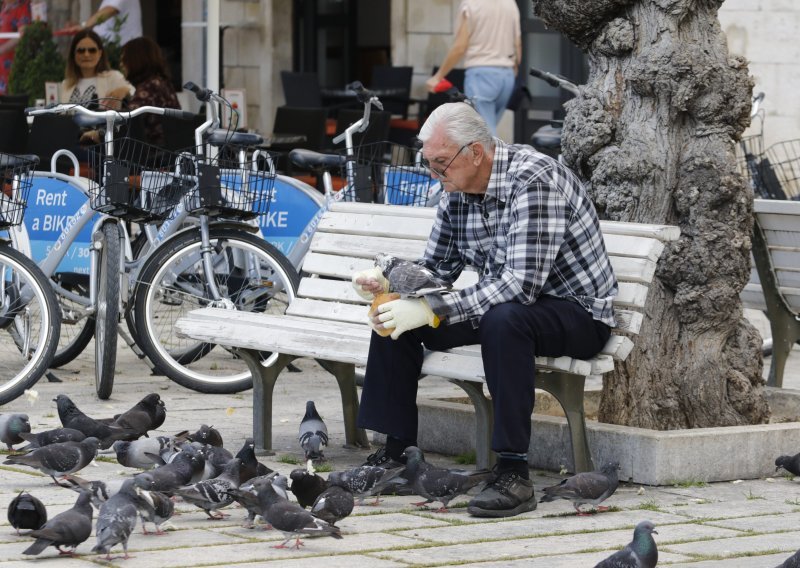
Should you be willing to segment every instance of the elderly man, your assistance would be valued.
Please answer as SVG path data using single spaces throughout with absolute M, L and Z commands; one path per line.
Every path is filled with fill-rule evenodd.
M 478 283 L 459 291 L 440 292 L 385 303 L 369 315 L 375 332 L 392 331 L 389 338 L 373 332 L 358 420 L 358 426 L 387 434 L 387 445 L 370 457 L 367 463 L 389 467 L 399 460 L 405 447 L 417 444 L 417 386 L 423 358 L 423 345 L 435 350 L 480 343 L 486 380 L 494 408 L 493 450 L 498 456 L 494 480 L 469 502 L 468 511 L 475 516 L 506 517 L 536 509 L 533 484 L 529 479 L 527 452 L 530 442 L 536 356 L 591 358 L 603 348 L 615 323 L 611 304 L 618 288 L 603 241 L 596 212 L 579 179 L 564 166 L 528 146 L 507 144 L 493 137 L 484 120 L 466 103 L 449 103 L 436 108 L 421 129 L 422 152 L 432 175 L 441 181 L 444 190 L 424 256 L 418 262 L 435 272 L 444 282 L 453 282 L 467 265 L 480 274 Z M 376 268 L 353 275 L 353 285 L 365 299 L 388 288 L 387 281 Z

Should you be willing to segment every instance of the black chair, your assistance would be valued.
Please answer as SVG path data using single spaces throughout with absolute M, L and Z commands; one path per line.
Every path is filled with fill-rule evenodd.
M 409 66 L 394 66 L 378 65 L 373 68 L 371 89 L 379 91 L 384 90 L 398 91 L 380 98 L 384 106 L 384 110 L 396 115 L 401 115 L 403 119 L 407 119 L 408 115 L 408 108 L 411 103 L 410 97 L 410 93 L 413 71 L 413 67 Z
M 360 133 L 353 135 L 353 140 L 354 146 L 386 141 L 389 137 L 391 114 L 390 112 L 372 111 L 370 114 L 370 122 L 365 132 Z M 341 109 L 337 116 L 337 124 L 336 131 L 337 135 L 343 132 L 349 126 L 363 117 L 363 110 L 349 109 Z M 343 143 L 335 146 L 337 148 L 344 148 Z
M 300 108 L 285 106 L 277 107 L 273 129 L 273 140 L 269 147 L 270 151 L 280 153 L 277 163 L 277 169 L 292 175 L 296 170 L 288 160 L 286 155 L 291 149 L 302 148 L 317 151 L 322 150 L 326 144 L 326 110 L 322 108 Z M 282 138 L 291 141 L 281 141 Z
M 62 149 L 66 149 L 75 153 L 79 160 L 85 157 L 86 152 L 79 144 L 82 129 L 69 116 L 45 114 L 34 117 L 28 139 L 28 153 L 37 155 L 40 159 L 40 170 L 50 170 L 50 160 L 55 152 Z M 67 160 L 61 159 L 56 170 L 62 173 L 68 173 L 71 165 Z
M 8 108 L 4 108 L 0 107 L 0 151 L 15 154 L 23 154 L 28 153 L 28 125 L 26 116 L 22 107 Z
M 298 108 L 323 108 L 323 103 L 321 89 L 317 73 L 301 72 L 281 71 L 281 78 L 286 105 L 287 107 Z
M 16 104 L 25 106 L 29 106 L 29 96 L 26 94 L 5 94 L 0 96 L 0 105 L 5 104 Z

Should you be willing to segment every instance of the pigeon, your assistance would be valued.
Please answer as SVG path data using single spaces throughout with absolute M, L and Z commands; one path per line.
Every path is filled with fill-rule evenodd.
M 310 460 L 324 459 L 323 451 L 328 443 L 328 432 L 325 424 L 316 409 L 313 401 L 307 401 L 305 414 L 300 424 L 298 437 L 301 446 L 304 451 L 305 459 Z
M 147 436 L 148 431 L 157 429 L 164 423 L 166 416 L 165 404 L 157 393 L 151 393 L 146 396 L 129 410 L 115 417 L 111 426 L 135 431 L 139 436 Z
M 402 455 L 406 458 L 405 476 L 415 492 L 427 500 L 413 505 L 422 506 L 435 501 L 441 502 L 442 506 L 436 512 L 448 512 L 447 506 L 452 499 L 466 492 L 481 483 L 487 481 L 492 474 L 489 470 L 466 473 L 453 471 L 430 464 L 425 461 L 423 452 L 417 446 L 408 446 Z
M 428 268 L 417 263 L 385 254 L 378 254 L 375 258 L 375 264 L 381 271 L 389 283 L 389 291 L 398 293 L 404 296 L 420 295 L 449 288 L 447 283 Z
M 321 519 L 316 518 L 299 505 L 281 497 L 274 489 L 270 480 L 260 480 L 254 484 L 257 493 L 263 516 L 267 522 L 271 524 L 273 528 L 282 532 L 286 538 L 281 544 L 276 545 L 272 548 L 287 548 L 286 543 L 293 538 L 296 538 L 294 548 L 299 548 L 302 544 L 300 535 L 317 536 L 330 536 L 337 539 L 342 539 L 338 528 Z
M 204 444 L 198 448 L 206 461 L 206 465 L 202 479 L 210 479 L 219 476 L 227 465 L 234 457 L 230 451 L 223 447 Z M 192 442 L 193 445 L 199 444 L 196 442 Z
M 106 482 L 99 480 L 92 481 L 84 479 L 75 475 L 66 475 L 58 485 L 78 492 L 87 491 L 90 493 L 92 505 L 99 510 L 103 503 L 118 492 L 125 480 L 123 479 L 117 479 Z
M 800 568 L 800 549 L 796 552 L 790 557 L 786 559 L 783 563 L 775 568 Z
M 223 441 L 220 432 L 212 426 L 210 426 L 203 424 L 199 430 L 193 434 L 185 436 L 189 441 L 202 443 L 220 447 L 223 446 Z
M 241 460 L 240 471 L 240 485 L 253 478 L 267 475 L 273 471 L 271 469 L 257 460 L 254 449 L 254 438 L 247 438 L 239 452 L 234 456 Z
M 72 428 L 81 431 L 88 437 L 95 437 L 100 441 L 99 446 L 102 449 L 110 448 L 114 441 L 121 439 L 127 439 L 131 437 L 138 437 L 135 431 L 127 429 L 123 429 L 105 424 L 88 416 L 78 409 L 71 399 L 67 395 L 60 394 L 53 400 L 56 402 L 59 416 L 63 426 L 67 428 Z
M 68 442 L 58 443 L 35 449 L 30 454 L 9 456 L 3 463 L 9 465 L 23 465 L 37 469 L 43 473 L 52 477 L 53 481 L 57 484 L 55 477 L 77 472 L 87 466 L 96 457 L 98 446 L 98 439 L 94 437 L 89 437 L 79 442 Z
M 363 504 L 364 498 L 372 495 L 376 496 L 375 504 L 379 503 L 380 494 L 388 485 L 405 471 L 404 467 L 388 469 L 376 466 L 359 466 L 345 471 L 329 473 L 328 484 L 341 486 L 351 491 L 358 499 L 358 505 Z
M 209 517 L 214 520 L 222 519 L 228 515 L 220 514 L 212 514 L 217 510 L 230 505 L 233 501 L 233 497 L 226 492 L 231 489 L 239 489 L 239 470 L 241 462 L 238 458 L 233 458 L 225 467 L 223 471 L 219 476 L 212 479 L 200 481 L 190 486 L 175 490 L 176 495 L 204 510 Z
M 606 506 L 598 506 L 615 492 L 619 484 L 617 472 L 620 465 L 616 462 L 608 462 L 598 471 L 579 473 L 569 478 L 563 480 L 558 484 L 544 489 L 544 494 L 539 502 L 548 502 L 560 499 L 571 500 L 578 515 L 582 516 L 588 514 L 581 511 L 580 506 L 587 503 L 597 506 L 597 510 L 608 510 Z
M 632 541 L 621 550 L 597 564 L 594 568 L 654 568 L 658 560 L 657 546 L 651 534 L 658 534 L 653 523 L 649 521 L 642 521 L 635 527 Z
M 158 467 L 152 470 L 134 475 L 138 487 L 150 491 L 160 491 L 171 495 L 174 491 L 191 483 L 194 475 L 203 471 L 205 461 L 200 454 L 195 451 L 180 451 L 172 462 Z
M 170 438 L 161 436 L 154 438 L 143 438 L 132 441 L 128 441 L 120 440 L 113 443 L 112 447 L 116 454 L 117 460 L 122 466 L 141 469 L 151 469 L 159 465 L 163 465 L 164 461 L 161 457 L 161 453 L 169 443 Z
M 104 503 L 99 510 L 96 528 L 97 543 L 91 552 L 102 554 L 106 554 L 105 560 L 111 560 L 110 550 L 118 544 L 122 544 L 125 559 L 130 558 L 127 551 L 128 540 L 135 527 L 142 501 L 141 490 L 135 483 L 134 479 L 127 479 L 123 484 L 119 492 Z
M 7 510 L 7 518 L 12 527 L 16 529 L 18 536 L 20 529 L 26 529 L 35 530 L 40 528 L 47 522 L 47 514 L 45 506 L 39 499 L 25 491 L 21 491 L 10 503 Z
M 350 515 L 354 507 L 354 496 L 349 490 L 337 485 L 331 485 L 318 496 L 312 506 L 310 511 L 312 515 L 325 521 L 335 527 L 335 523 Z
M 140 504 L 139 511 L 144 535 L 153 534 L 160 535 L 165 534 L 161 525 L 170 519 L 174 513 L 175 509 L 175 503 L 170 497 L 163 493 L 155 491 L 148 491 L 142 490 L 141 495 L 143 498 Z M 145 523 L 150 522 L 155 525 L 155 533 L 148 533 Z
M 793 456 L 783 455 L 778 457 L 775 462 L 777 472 L 781 467 L 795 476 L 800 476 L 800 453 Z
M 88 492 L 81 492 L 78 497 L 73 507 L 57 515 L 48 521 L 39 529 L 32 531 L 27 535 L 37 539 L 22 553 L 26 555 L 37 555 L 50 546 L 56 547 L 60 554 L 71 554 L 71 552 L 62 550 L 62 546 L 70 547 L 74 550 L 77 546 L 89 538 L 92 531 L 93 510 Z
M 85 439 L 86 435 L 79 431 L 71 428 L 57 428 L 36 433 L 21 433 L 20 437 L 29 443 L 20 449 L 20 451 L 28 451 L 55 443 L 59 443 L 69 441 L 74 441 L 78 442 Z
M 23 413 L 10 413 L 8 414 L 0 414 L 0 441 L 6 445 L 9 451 L 13 450 L 13 445 L 26 441 L 19 435 L 23 433 L 29 433 L 31 429 L 28 415 Z
M 291 471 L 290 478 L 292 482 L 291 487 L 291 491 L 295 496 L 299 504 L 305 508 L 313 505 L 318 497 L 328 486 L 328 482 L 322 477 L 303 468 L 298 468 Z

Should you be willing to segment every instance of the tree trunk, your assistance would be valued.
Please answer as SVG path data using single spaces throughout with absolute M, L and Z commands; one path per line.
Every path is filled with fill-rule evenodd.
M 762 380 L 761 337 L 743 316 L 739 294 L 749 279 L 752 217 L 752 193 L 736 170 L 732 144 L 748 124 L 752 86 L 745 59 L 730 56 L 716 15 L 722 0 L 533 0 L 534 12 L 549 25 L 561 31 L 589 54 L 590 76 L 580 95 L 568 103 L 562 152 L 569 165 L 590 181 L 590 192 L 602 219 L 680 225 L 682 238 L 668 246 L 659 263 L 647 303 L 644 325 L 627 362 L 605 376 L 600 409 L 600 421 L 654 429 L 672 429 L 765 423 L 770 417 Z

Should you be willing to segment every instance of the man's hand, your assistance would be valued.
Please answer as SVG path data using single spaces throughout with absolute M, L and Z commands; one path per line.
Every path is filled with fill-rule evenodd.
M 370 269 L 361 271 L 354 273 L 351 279 L 352 286 L 359 295 L 366 300 L 370 301 L 374 299 L 375 294 L 388 292 L 389 288 L 389 282 L 383 275 L 380 269 L 376 267 Z
M 378 306 L 376 314 L 372 314 L 372 320 L 373 330 L 379 323 L 386 329 L 395 329 L 391 334 L 392 339 L 396 339 L 406 331 L 426 325 L 436 328 L 440 322 L 439 318 L 433 312 L 424 298 L 416 299 L 402 299 L 394 300 Z

